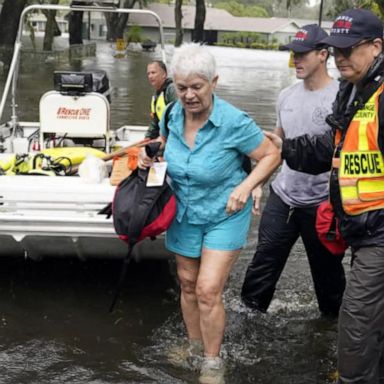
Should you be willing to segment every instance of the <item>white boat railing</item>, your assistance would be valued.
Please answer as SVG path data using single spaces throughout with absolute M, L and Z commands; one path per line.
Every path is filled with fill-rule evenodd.
M 40 5 L 29 5 L 24 9 L 21 15 L 18 30 L 17 36 L 15 41 L 13 54 L 6 81 L 0 103 L 0 123 L 2 123 L 2 118 L 7 98 L 11 88 L 11 102 L 12 110 L 11 121 L 10 123 L 12 128 L 16 128 L 18 123 L 17 114 L 16 92 L 20 57 L 20 53 L 22 46 L 22 34 L 26 18 L 26 15 L 33 11 L 40 10 L 68 11 L 97 12 L 136 14 L 146 14 L 154 17 L 158 24 L 160 37 L 160 45 L 162 61 L 166 62 L 166 58 L 164 42 L 164 35 L 162 22 L 159 16 L 153 11 L 141 9 L 135 9 L 119 8 L 107 6 L 91 6 L 81 5 L 77 6 L 55 5 L 48 4 Z

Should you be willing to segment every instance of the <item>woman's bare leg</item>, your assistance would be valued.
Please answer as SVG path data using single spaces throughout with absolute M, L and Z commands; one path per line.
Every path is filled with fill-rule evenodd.
M 226 316 L 222 299 L 222 294 L 231 269 L 241 250 L 231 251 L 221 251 L 204 249 L 202 253 L 196 288 L 197 300 L 200 316 L 200 328 L 204 346 L 204 352 L 206 357 L 214 357 L 219 356 L 225 328 Z
M 202 336 L 200 328 L 200 317 L 196 293 L 196 284 L 199 272 L 200 263 L 200 259 L 187 257 L 176 255 L 177 272 L 181 290 L 180 300 L 183 319 L 186 327 L 189 340 L 202 340 Z

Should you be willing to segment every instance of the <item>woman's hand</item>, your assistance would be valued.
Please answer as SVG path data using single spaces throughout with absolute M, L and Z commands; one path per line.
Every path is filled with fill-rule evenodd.
M 237 212 L 244 208 L 244 207 L 247 202 L 251 192 L 247 185 L 243 182 L 234 189 L 230 195 L 228 200 L 227 202 L 226 211 L 228 214 L 232 214 Z
M 155 160 L 146 155 L 145 147 L 142 147 L 138 155 L 138 167 L 141 169 L 145 169 L 149 167 L 153 164 L 154 161 Z
M 257 185 L 252 191 L 253 204 L 252 211 L 254 215 L 260 215 L 261 213 L 261 199 L 263 194 L 263 190 L 261 185 Z
M 145 169 L 153 165 L 153 163 L 155 159 L 153 157 L 153 159 L 148 156 L 146 152 L 145 147 L 142 147 L 138 155 L 138 168 L 143 169 Z M 160 145 L 159 150 L 163 150 L 165 147 L 166 142 L 166 138 L 161 136 L 157 138 L 149 141 L 147 144 L 149 143 L 160 142 Z

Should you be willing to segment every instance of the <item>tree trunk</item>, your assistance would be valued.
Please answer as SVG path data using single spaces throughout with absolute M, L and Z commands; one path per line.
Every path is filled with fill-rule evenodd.
M 196 7 L 195 22 L 193 36 L 193 41 L 196 42 L 204 42 L 204 26 L 206 14 L 205 0 L 196 0 Z
M 5 0 L 2 7 L 0 17 L 0 60 L 4 63 L 5 67 L 9 66 L 12 59 L 13 48 L 16 38 L 21 14 L 28 0 Z
M 125 30 L 128 20 L 128 14 L 121 14 L 105 13 L 105 16 L 107 28 L 107 33 L 106 40 L 109 41 L 116 41 L 116 39 L 120 39 L 124 38 L 124 34 Z
M 0 18 L 0 47 L 11 47 L 14 45 L 17 34 L 18 27 L 21 14 L 28 0 L 5 0 L 1 11 Z
M 54 11 L 48 11 L 47 20 L 45 28 L 45 31 L 43 45 L 43 50 L 46 51 L 52 51 L 52 48 L 54 36 L 54 32 L 55 16 L 56 12 Z
M 46 51 L 52 51 L 52 47 L 54 38 L 55 36 L 59 36 L 61 33 L 55 18 L 56 14 L 56 11 L 50 10 L 52 11 L 45 11 L 43 12 L 47 19 L 43 44 L 43 50 Z M 51 4 L 58 4 L 59 0 L 51 0 Z
M 82 31 L 83 25 L 83 12 L 79 11 L 72 11 L 69 15 L 68 23 L 69 37 L 69 45 L 83 44 Z M 77 2 L 73 0 L 72 5 L 76 5 Z M 77 4 L 82 5 L 82 2 Z
M 382 0 L 376 0 L 375 2 L 377 5 L 381 14 L 381 19 L 384 15 L 384 1 Z
M 128 22 L 129 14 L 124 14 L 104 13 L 107 27 L 107 35 L 106 37 L 107 41 L 116 41 L 116 39 L 123 39 L 125 30 Z M 121 6 L 123 8 L 132 9 L 134 6 L 137 0 L 125 0 Z
M 183 41 L 183 37 L 182 20 L 183 17 L 182 12 L 182 6 L 183 0 L 176 0 L 175 3 L 175 23 L 176 31 L 175 42 L 175 46 L 177 47 L 181 45 Z

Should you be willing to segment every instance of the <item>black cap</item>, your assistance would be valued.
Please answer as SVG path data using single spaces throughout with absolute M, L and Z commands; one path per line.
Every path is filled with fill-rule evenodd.
M 320 27 L 316 24 L 310 24 L 302 27 L 295 35 L 292 41 L 288 44 L 281 46 L 279 50 L 291 50 L 298 53 L 304 53 L 323 47 L 322 40 L 329 35 Z
M 380 19 L 370 11 L 365 9 L 349 9 L 339 15 L 334 22 L 329 36 L 323 40 L 324 44 L 338 48 L 346 48 L 351 47 L 363 40 L 366 40 L 378 38 L 383 38 L 383 25 Z

